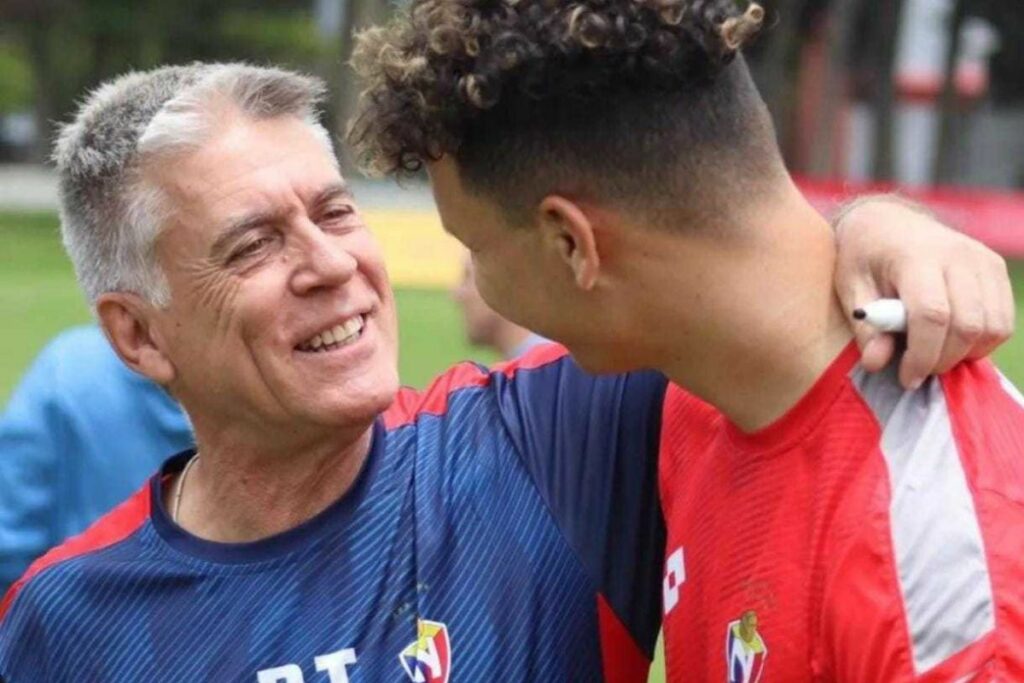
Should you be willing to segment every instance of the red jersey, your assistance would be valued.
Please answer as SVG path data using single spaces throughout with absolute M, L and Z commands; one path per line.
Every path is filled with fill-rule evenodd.
M 859 365 L 857 348 L 850 344 L 793 410 L 762 431 L 745 435 L 711 407 L 674 386 L 665 399 L 660 483 L 669 531 L 664 589 L 666 655 L 669 681 L 729 683 L 824 681 L 867 683 L 907 681 L 1024 681 L 1024 398 L 987 362 L 967 363 L 911 392 L 903 392 L 893 371 L 870 376 Z

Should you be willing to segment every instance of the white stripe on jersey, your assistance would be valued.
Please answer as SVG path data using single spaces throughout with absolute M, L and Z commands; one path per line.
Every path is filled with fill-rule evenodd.
M 918 674 L 931 669 L 994 629 L 994 601 L 984 546 L 974 504 L 954 438 L 945 397 L 939 380 L 932 378 L 918 391 L 904 392 L 897 382 L 894 363 L 891 369 L 871 376 L 858 366 L 851 372 L 851 379 L 876 416 L 882 428 L 881 448 L 888 467 L 891 490 L 890 523 L 897 570 L 913 651 L 914 666 Z

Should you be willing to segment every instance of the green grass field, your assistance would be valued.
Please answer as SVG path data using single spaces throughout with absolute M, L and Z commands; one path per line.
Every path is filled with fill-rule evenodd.
M 0 315 L 7 321 L 0 339 L 0 406 L 4 405 L 22 373 L 47 340 L 65 327 L 90 321 L 90 314 L 75 284 L 73 273 L 60 245 L 56 217 L 52 214 L 16 214 L 0 212 Z M 464 341 L 458 311 L 446 292 L 397 287 L 401 332 L 400 370 L 404 383 L 421 387 L 433 376 L 455 362 L 469 358 L 486 362 L 495 360 L 492 355 L 470 347 Z M 1024 386 L 1024 338 L 1014 338 L 997 353 L 997 362 L 1018 386 Z M 1011 265 L 1020 318 L 1024 302 L 1024 264 Z M 656 664 L 650 683 L 661 683 L 663 676 L 660 665 Z

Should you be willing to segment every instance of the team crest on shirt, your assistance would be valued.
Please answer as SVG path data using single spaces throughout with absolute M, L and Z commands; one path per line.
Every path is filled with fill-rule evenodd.
M 451 649 L 446 624 L 422 619 L 418 623 L 418 638 L 408 645 L 399 656 L 401 664 L 409 679 L 414 683 L 448 683 L 451 669 Z
M 767 654 L 767 647 L 762 637 L 757 630 L 757 614 L 752 610 L 746 610 L 739 619 L 728 624 L 726 638 L 727 683 L 758 683 L 763 676 Z

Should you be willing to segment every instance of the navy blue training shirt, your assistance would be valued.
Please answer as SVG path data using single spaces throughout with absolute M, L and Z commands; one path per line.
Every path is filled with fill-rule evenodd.
M 376 681 L 435 683 L 495 681 L 644 681 L 658 631 L 664 530 L 657 494 L 657 449 L 665 378 L 650 372 L 596 379 L 583 373 L 560 346 L 547 345 L 512 363 L 487 370 L 471 364 L 456 366 L 424 392 L 403 391 L 375 426 L 371 451 L 354 485 L 336 503 L 297 529 L 251 544 L 218 544 L 197 539 L 174 524 L 162 504 L 161 481 L 184 466 L 191 452 L 172 458 L 144 489 L 87 531 L 39 560 L 0 604 L 0 675 L 7 683 L 236 681 L 250 683 L 354 683 Z

